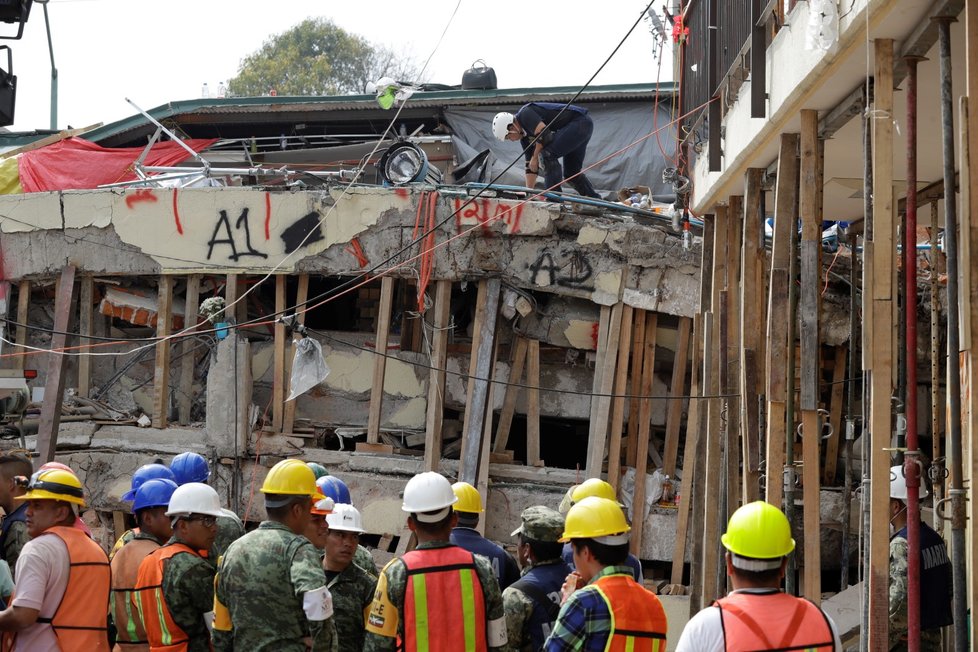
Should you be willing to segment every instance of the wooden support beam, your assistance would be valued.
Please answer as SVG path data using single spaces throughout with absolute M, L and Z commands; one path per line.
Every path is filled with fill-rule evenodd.
M 31 289 L 31 282 L 28 280 L 21 280 L 18 285 L 18 298 L 17 317 L 18 325 L 16 328 L 15 340 L 18 345 L 24 345 L 28 344 L 28 331 L 27 326 L 29 322 L 29 312 Z M 15 367 L 19 369 L 24 369 L 27 357 L 24 353 L 28 352 L 23 349 L 15 349 L 19 354 L 15 359 Z
M 91 344 L 92 340 L 88 336 L 93 335 L 94 307 L 94 281 L 92 275 L 84 274 L 80 280 L 79 305 L 79 345 L 85 347 Z M 78 359 L 78 395 L 86 398 L 90 396 L 91 386 L 92 356 L 81 355 Z M 92 349 L 84 348 L 81 352 L 87 352 Z
M 45 380 L 44 395 L 40 416 L 37 442 L 38 466 L 53 460 L 56 449 L 63 401 L 65 356 L 61 354 L 66 345 L 73 298 L 76 267 L 69 264 L 63 268 L 56 286 L 55 313 L 50 351 L 55 352 L 48 354 L 48 366 Z
M 168 424 L 169 398 L 170 342 L 169 337 L 172 333 L 172 314 L 174 279 L 173 275 L 162 275 L 159 280 L 159 287 L 156 336 L 162 339 L 156 343 L 156 351 L 153 400 L 153 415 L 152 419 L 154 428 L 166 428 Z
M 630 546 L 631 553 L 637 556 L 641 550 L 644 526 L 646 489 L 652 403 L 651 398 L 642 398 L 640 402 L 638 438 L 637 442 L 634 487 L 633 492 Z M 649 312 L 646 321 L 645 347 L 643 358 L 642 373 L 641 396 L 646 397 L 651 396 L 653 383 L 656 352 L 657 326 L 657 313 Z
M 725 447 L 727 466 L 727 511 L 724 518 L 725 523 L 741 503 L 741 490 L 743 482 L 741 473 L 742 425 L 741 399 L 735 395 L 740 394 L 740 377 L 741 361 L 740 356 L 741 294 L 742 240 L 743 230 L 744 196 L 731 196 L 729 201 L 726 279 L 725 293 L 726 329 L 723 341 L 726 351 L 726 367 L 721 372 L 723 392 L 730 396 L 723 401 L 726 407 L 726 442 Z
M 476 481 L 472 483 L 480 493 L 482 504 L 488 506 L 488 471 L 491 458 L 491 442 L 493 426 L 492 411 L 494 400 L 494 395 L 498 387 L 495 383 L 488 383 L 486 395 L 487 411 L 487 417 L 484 422 L 480 440 L 481 444 L 478 459 L 478 467 L 476 473 Z M 495 337 L 491 355 L 490 378 L 493 378 L 498 352 L 498 341 Z M 487 518 L 480 518 L 476 528 L 481 535 L 485 534 Z
M 287 337 L 285 324 L 281 321 L 277 320 L 274 326 L 273 359 L 272 405 L 272 427 L 274 434 L 283 432 L 286 386 L 285 376 Z M 275 278 L 275 315 L 283 315 L 286 309 L 286 286 L 287 276 L 279 273 Z
M 379 434 L 381 424 L 386 364 L 387 344 L 389 335 L 392 303 L 393 279 L 390 275 L 385 274 L 381 280 L 381 291 L 374 345 L 375 352 L 372 388 L 368 416 L 367 443 L 372 444 L 380 444 Z
M 889 521 L 888 506 L 890 461 L 888 450 L 891 433 L 891 399 L 894 387 L 894 286 L 895 222 L 893 192 L 893 121 L 888 118 L 872 120 L 873 172 L 872 284 L 864 287 L 864 292 L 872 297 L 872 328 L 866 330 L 866 348 L 871 359 L 869 434 L 870 440 L 870 511 L 868 629 L 868 650 L 888 650 Z M 894 41 L 878 38 L 874 41 L 875 57 L 875 93 L 874 116 L 891 116 L 894 110 L 892 77 Z
M 684 403 L 685 383 L 689 354 L 689 339 L 692 319 L 685 317 L 680 317 L 677 332 L 677 349 L 673 365 L 673 371 L 670 385 L 670 398 L 667 406 L 666 419 L 666 429 L 663 458 L 663 474 L 675 478 L 676 460 L 678 454 L 679 438 Z
M 540 341 L 531 339 L 528 344 L 527 357 L 527 383 L 530 387 L 527 391 L 527 464 L 536 467 L 542 467 L 544 463 L 540 456 L 540 402 L 539 398 L 540 376 Z
M 630 388 L 629 392 L 631 396 L 640 396 L 641 387 L 642 363 L 646 329 L 647 311 L 640 309 L 636 309 L 634 315 L 631 368 L 630 373 Z M 628 427 L 625 458 L 625 465 L 635 467 L 635 454 L 639 423 L 639 401 L 631 398 L 629 405 Z
M 604 371 L 604 362 L 607 350 L 611 310 L 609 306 L 599 306 L 599 317 L 595 351 L 589 414 L 593 416 L 599 403 L 598 396 L 602 382 L 602 375 Z M 593 418 L 589 418 L 588 451 L 586 459 L 586 467 L 589 471 L 591 467 L 588 461 L 593 447 L 591 443 L 594 439 L 597 426 L 597 421 Z
M 741 371 L 739 380 L 740 408 L 743 420 L 742 427 L 743 459 L 743 500 L 745 504 L 760 499 L 760 443 L 761 439 L 760 402 L 763 395 L 760 379 L 764 377 L 763 341 L 757 325 L 764 323 L 765 282 L 764 273 L 764 261 L 766 257 L 763 232 L 764 226 L 762 181 L 764 170 L 760 168 L 750 168 L 747 172 L 745 183 L 745 196 L 742 241 L 740 297 L 741 301 L 740 343 Z
M 295 311 L 297 324 L 304 325 L 305 321 L 309 287 L 309 274 L 299 274 L 298 279 L 295 306 Z M 294 400 L 287 401 L 285 405 L 282 429 L 284 433 L 293 433 L 298 398 Z M 296 347 L 293 340 L 287 350 L 285 373 L 286 396 L 291 395 L 291 375 Z
M 848 346 L 842 345 L 835 348 L 835 352 L 829 410 L 829 424 L 832 431 L 825 443 L 825 458 L 822 481 L 826 485 L 834 485 L 838 462 L 839 447 L 842 436 L 842 416 L 844 405 L 844 395 Z
M 610 308 L 610 318 L 604 345 L 604 354 L 601 367 L 598 395 L 592 405 L 597 404 L 591 414 L 591 421 L 593 425 L 593 432 L 588 444 L 588 454 L 586 468 L 588 477 L 601 477 L 604 459 L 606 455 L 610 412 L 612 400 L 611 396 L 615 382 L 623 309 L 624 304 L 620 301 Z M 622 277 L 624 283 L 624 273 Z
M 472 348 L 472 356 L 470 363 L 459 472 L 459 480 L 473 484 L 477 483 L 479 469 L 485 420 L 492 418 L 492 406 L 488 404 L 488 392 L 492 371 L 492 360 L 494 348 L 501 287 L 500 278 L 491 278 L 479 282 Z
M 451 282 L 446 280 L 437 280 L 435 288 L 435 298 L 432 319 L 432 335 L 431 368 L 429 375 L 425 436 L 425 450 L 424 465 L 426 471 L 435 471 L 439 468 L 442 449 L 442 430 L 444 410 L 445 385 L 450 316 Z
M 225 303 L 226 307 L 224 317 L 228 321 L 234 323 L 239 323 L 246 320 L 238 318 L 244 310 L 246 315 L 246 300 L 238 301 L 241 296 L 240 287 L 241 275 L 234 273 L 230 273 L 226 275 L 225 294 Z
M 193 402 L 193 385 L 196 357 L 195 352 L 196 342 L 194 338 L 188 336 L 196 330 L 199 316 L 198 312 L 200 300 L 200 282 L 201 276 L 197 274 L 187 275 L 184 328 L 187 332 L 188 337 L 183 337 L 181 345 L 181 365 L 177 399 L 179 422 L 185 426 L 191 423 L 191 413 Z
M 686 430 L 686 436 L 683 457 L 683 473 L 679 497 L 675 543 L 673 552 L 670 584 L 682 584 L 691 503 L 694 479 L 698 473 L 702 473 L 696 451 L 700 434 L 699 424 L 701 412 L 700 405 L 702 401 L 696 398 L 700 393 L 700 363 L 702 359 L 702 313 L 695 313 L 692 322 L 692 356 L 690 402 Z
M 496 433 L 496 438 L 492 448 L 494 452 L 500 453 L 506 450 L 509 435 L 518 397 L 525 392 L 522 388 L 517 386 L 523 375 L 528 345 L 528 339 L 516 334 L 510 369 L 509 382 L 506 388 Z
M 624 422 L 625 402 L 625 395 L 628 389 L 629 356 L 631 352 L 633 316 L 634 309 L 626 303 L 621 316 L 621 331 L 619 337 L 618 360 L 615 374 L 614 391 L 615 396 L 612 403 L 612 410 L 608 451 L 608 481 L 617 492 L 619 484 L 621 467 L 621 446 Z

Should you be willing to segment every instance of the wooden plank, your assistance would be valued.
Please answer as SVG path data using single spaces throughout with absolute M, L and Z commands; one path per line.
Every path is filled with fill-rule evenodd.
M 610 412 L 617 364 L 623 308 L 624 303 L 620 301 L 611 308 L 601 372 L 595 409 L 591 414 L 591 421 L 594 425 L 592 436 L 589 440 L 586 473 L 588 477 L 601 477 L 604 459 L 606 455 Z
M 602 375 L 604 371 L 604 363 L 608 347 L 608 340 L 611 311 L 610 306 L 600 306 L 597 338 L 594 362 L 594 372 L 592 378 L 592 383 L 589 414 L 593 415 L 596 411 L 602 382 Z M 598 424 L 592 417 L 589 421 L 588 451 L 586 459 L 590 459 L 592 444 Z M 590 464 L 586 461 L 586 467 L 591 468 Z
M 821 600 L 821 583 L 820 522 L 819 447 L 821 432 L 819 415 L 817 411 L 805 410 L 802 414 L 803 456 L 803 495 L 804 509 L 803 513 L 804 531 L 804 594 L 806 598 L 819 605 Z
M 760 168 L 749 168 L 746 175 L 741 265 L 740 297 L 741 301 L 740 342 L 741 371 L 738 384 L 741 397 L 740 410 L 742 415 L 743 501 L 747 503 L 758 500 L 760 496 L 760 440 L 761 430 L 759 402 L 763 393 L 759 379 L 764 377 L 761 330 L 755 325 L 764 324 L 764 262 L 765 258 L 763 230 L 764 226 L 762 181 L 764 170 Z
M 722 382 L 723 392 L 729 396 L 723 400 L 726 407 L 727 512 L 725 516 L 725 522 L 741 504 L 741 489 L 743 481 L 741 474 L 741 455 L 743 435 L 741 431 L 741 417 L 740 378 L 741 361 L 740 357 L 741 295 L 740 286 L 744 283 L 741 277 L 744 200 L 743 196 L 731 196 L 729 200 L 726 281 L 726 336 L 723 341 L 727 353 L 725 375 Z
M 498 386 L 494 383 L 488 383 L 486 396 L 487 410 L 487 416 L 484 421 L 481 439 L 481 445 L 476 476 L 476 482 L 472 483 L 480 493 L 482 504 L 488 506 L 488 471 L 491 460 L 491 442 L 493 426 L 492 409 L 494 402 L 494 396 Z M 489 377 L 493 378 L 498 354 L 498 340 L 494 338 L 494 345 L 492 350 Z M 480 518 L 476 529 L 481 535 L 485 535 L 487 518 Z
M 15 341 L 20 345 L 24 345 L 28 344 L 28 331 L 27 326 L 29 322 L 29 312 L 31 289 L 31 282 L 28 280 L 21 280 L 18 285 L 18 296 L 17 319 L 18 323 L 16 330 Z M 27 357 L 26 355 L 17 355 L 15 359 L 15 367 L 19 369 L 24 369 Z M 13 349 L 22 353 L 26 353 L 26 350 L 18 349 Z
M 492 371 L 492 358 L 495 345 L 495 337 L 501 287 L 500 278 L 491 278 L 479 282 L 475 328 L 478 333 L 477 341 L 473 340 L 473 349 L 468 386 L 459 471 L 459 480 L 475 484 L 478 479 L 478 470 L 481 456 L 483 427 L 486 419 L 492 419 L 492 406 L 488 404 L 489 381 Z
M 645 325 L 647 318 L 647 311 L 638 308 L 634 313 L 631 371 L 630 392 L 630 396 L 639 396 L 641 389 L 642 362 L 644 354 Z M 629 399 L 628 435 L 626 445 L 625 462 L 626 466 L 635 467 L 635 454 L 639 423 L 639 401 L 635 399 Z
M 631 355 L 633 315 L 634 309 L 626 304 L 623 309 L 621 320 L 621 332 L 619 336 L 618 360 L 615 374 L 614 391 L 615 396 L 613 400 L 608 451 L 608 481 L 617 492 L 620 477 L 621 465 L 621 446 L 624 422 L 625 404 L 625 397 L 628 387 L 629 355 Z
M 431 368 L 429 375 L 428 397 L 426 415 L 424 467 L 426 471 L 435 471 L 439 468 L 442 449 L 442 427 L 443 423 L 447 353 L 447 346 L 449 337 L 451 282 L 446 280 L 437 280 L 436 285 L 432 321 L 433 331 L 432 335 Z
M 689 354 L 689 338 L 691 326 L 691 319 L 686 317 L 680 317 L 677 332 L 677 349 L 673 365 L 673 371 L 670 386 L 670 398 L 667 406 L 666 417 L 666 428 L 663 457 L 663 473 L 671 478 L 675 478 L 676 460 L 678 454 L 679 438 L 684 403 L 685 383 Z
M 830 414 L 829 422 L 831 429 L 831 433 L 825 444 L 825 458 L 822 481 L 826 485 L 834 485 L 838 462 L 839 447 L 842 436 L 842 415 L 844 404 L 844 395 L 848 347 L 844 345 L 835 348 L 835 355 L 829 408 Z
M 531 339 L 528 344 L 527 357 L 527 383 L 529 387 L 527 394 L 527 465 L 538 467 L 545 465 L 540 456 L 540 403 L 539 398 L 540 376 L 540 341 Z
M 528 345 L 528 339 L 516 334 L 512 360 L 510 365 L 509 383 L 506 388 L 496 433 L 496 437 L 493 448 L 494 452 L 501 452 L 506 450 L 509 435 L 518 397 L 523 392 L 523 388 L 517 386 L 523 375 L 524 367 Z
M 699 439 L 700 401 L 696 398 L 700 393 L 700 377 L 699 364 L 702 358 L 702 314 L 696 313 L 692 320 L 692 355 L 690 404 L 686 426 L 686 434 L 683 458 L 683 475 L 680 489 L 676 525 L 676 536 L 672 559 L 671 584 L 682 584 L 689 521 L 693 482 L 697 474 L 701 472 L 696 453 Z
M 633 492 L 630 549 L 635 556 L 640 554 L 644 527 L 646 488 L 652 405 L 652 398 L 642 398 L 640 402 L 638 438 L 637 442 L 634 487 Z M 654 374 L 657 332 L 657 313 L 650 312 L 646 320 L 645 348 L 643 358 L 641 396 L 651 397 Z
M 85 336 L 93 335 L 94 330 L 93 326 L 94 316 L 94 281 L 91 275 L 85 274 L 80 281 L 79 304 L 79 344 L 84 347 L 91 345 L 93 340 Z M 91 385 L 92 356 L 83 355 L 78 358 L 78 395 L 84 397 L 90 397 Z M 81 351 L 90 351 L 91 349 L 85 348 Z
M 285 376 L 287 335 L 285 324 L 281 321 L 277 320 L 274 327 L 273 358 L 272 407 L 272 424 L 273 432 L 278 433 L 283 432 L 285 402 L 286 395 Z M 277 274 L 275 278 L 275 314 L 281 316 L 286 310 L 286 283 L 287 277 L 283 274 Z
M 387 360 L 386 356 L 390 325 L 393 284 L 394 279 L 388 275 L 384 275 L 381 280 L 381 294 L 379 303 L 374 345 L 375 354 L 371 396 L 368 415 L 367 442 L 375 444 L 379 442 L 379 434 L 381 423 L 386 365 Z
M 307 308 L 305 304 L 308 298 L 309 284 L 309 274 L 299 274 L 298 279 L 295 307 L 296 322 L 302 326 L 305 322 Z M 293 432 L 298 399 L 286 402 L 285 406 L 282 429 L 286 433 Z M 285 377 L 286 397 L 291 393 L 291 376 L 292 366 L 296 349 L 294 341 L 288 349 L 288 354 L 286 358 Z
M 56 285 L 55 312 L 50 350 L 59 352 L 48 354 L 48 364 L 44 390 L 45 399 L 42 403 L 37 440 L 37 446 L 39 465 L 53 460 L 57 444 L 58 431 L 60 423 L 64 389 L 64 372 L 66 357 L 59 353 L 65 349 L 73 299 L 76 267 L 69 264 L 64 267 Z
M 701 537 L 701 566 L 700 599 L 702 604 L 710 604 L 714 599 L 721 598 L 718 580 L 720 522 L 719 509 L 719 499 L 721 487 L 720 400 L 716 398 L 705 399 L 707 413 L 704 427 L 701 432 L 701 440 L 705 451 L 703 479 L 703 509 L 702 526 L 695 529 Z M 716 341 L 713 335 L 717 320 L 710 310 L 704 316 L 704 341 L 703 370 L 704 394 L 715 397 L 719 392 L 719 380 L 716 367 Z
M 194 337 L 182 337 L 181 352 L 181 365 L 177 399 L 179 422 L 185 426 L 191 423 L 191 412 L 193 401 L 193 386 L 196 356 L 194 352 L 196 344 Z M 198 314 L 200 299 L 200 282 L 201 276 L 197 274 L 187 275 L 187 283 L 185 305 L 185 318 L 184 329 L 188 335 L 196 330 L 198 322 Z
M 799 309 L 801 357 L 800 390 L 800 409 L 805 410 L 818 410 L 819 387 L 819 351 L 818 318 L 821 272 L 820 262 L 821 244 L 821 217 L 818 213 L 819 196 L 823 190 L 817 187 L 818 163 L 818 116 L 815 110 L 802 110 L 801 115 L 801 171 L 799 201 L 799 211 L 801 223 Z
M 125 514 L 121 511 L 112 511 L 113 521 L 113 533 L 116 540 L 120 538 L 126 530 Z
M 168 338 L 172 333 L 172 314 L 174 279 L 173 275 L 162 275 L 159 280 L 159 291 L 156 336 L 163 339 L 156 344 L 156 351 L 153 398 L 153 414 L 152 419 L 154 428 L 166 428 L 168 424 L 169 392 L 169 379 L 171 342 Z
M 240 274 L 230 273 L 226 275 L 225 286 L 225 313 L 224 318 L 228 321 L 234 323 L 238 323 L 238 316 L 241 311 L 241 306 L 245 304 L 243 300 L 239 302 L 240 292 Z

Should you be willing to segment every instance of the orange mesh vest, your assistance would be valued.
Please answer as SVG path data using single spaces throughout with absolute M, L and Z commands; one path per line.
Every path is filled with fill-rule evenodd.
M 667 621 L 663 607 L 657 597 L 637 583 L 631 576 L 618 574 L 601 577 L 593 585 L 607 604 L 612 617 L 611 622 L 612 629 L 604 652 L 664 652 L 666 648 Z
M 119 550 L 111 561 L 112 581 L 111 603 L 113 618 L 117 631 L 116 645 L 121 652 L 149 651 L 148 639 L 133 594 L 135 590 L 139 567 L 144 558 L 161 547 L 156 541 L 148 539 L 134 539 Z
M 407 568 L 407 581 L 404 603 L 403 640 L 399 642 L 399 649 L 409 652 L 483 652 L 487 651 L 487 616 L 482 585 L 479 579 L 472 554 L 456 546 L 411 551 L 401 558 Z
M 734 593 L 713 603 L 720 608 L 726 650 L 744 650 L 767 651 L 779 650 L 834 651 L 834 639 L 830 625 L 822 610 L 808 600 L 792 596 L 779 591 L 770 593 Z
M 162 586 L 164 566 L 165 562 L 176 554 L 184 552 L 200 556 L 197 551 L 181 543 L 173 543 L 164 546 L 151 553 L 140 564 L 135 587 L 135 598 L 149 642 L 151 652 L 182 652 L 187 650 L 189 637 L 174 621 L 165 601 Z

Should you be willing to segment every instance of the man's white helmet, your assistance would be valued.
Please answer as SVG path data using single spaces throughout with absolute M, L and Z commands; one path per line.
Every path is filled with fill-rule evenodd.
M 181 516 L 193 514 L 208 515 L 218 517 L 224 515 L 217 492 L 209 485 L 191 482 L 178 487 L 174 492 L 171 498 L 165 516 Z
M 362 523 L 362 518 L 360 513 L 354 506 L 347 504 L 336 504 L 331 513 L 326 516 L 326 521 L 330 530 L 361 533 L 365 532 Z
M 437 472 L 430 471 L 416 475 L 408 481 L 403 494 L 402 511 L 416 514 L 418 522 L 435 523 L 441 521 L 449 512 L 449 508 L 458 500 L 448 480 Z
M 495 137 L 500 141 L 504 141 L 508 132 L 508 126 L 514 123 L 514 114 L 507 112 L 500 112 L 495 115 L 492 122 L 492 130 Z
M 907 491 L 906 480 L 902 464 L 890 468 L 890 498 L 907 501 Z M 919 498 L 923 499 L 929 496 L 929 491 L 922 480 L 919 489 Z

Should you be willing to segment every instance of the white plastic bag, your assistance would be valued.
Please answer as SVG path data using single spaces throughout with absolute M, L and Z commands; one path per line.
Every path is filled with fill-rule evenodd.
M 296 350 L 293 362 L 291 377 L 291 391 L 286 401 L 293 400 L 324 381 L 330 373 L 330 369 L 326 363 L 322 351 L 322 346 L 316 339 L 305 337 L 296 341 Z
M 654 473 L 646 475 L 644 516 L 647 517 L 653 505 L 661 499 L 663 491 L 662 484 L 665 477 L 657 468 Z M 635 468 L 627 468 L 621 479 L 619 496 L 631 521 L 634 521 L 633 499 L 635 476 Z

